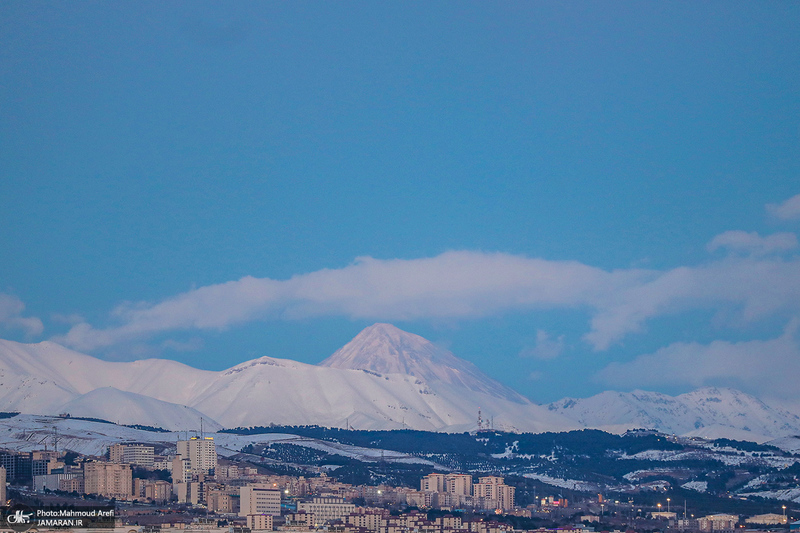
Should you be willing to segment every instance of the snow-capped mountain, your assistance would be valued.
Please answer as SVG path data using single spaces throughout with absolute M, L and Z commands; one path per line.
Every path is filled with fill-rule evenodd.
M 390 324 L 378 323 L 366 328 L 352 340 L 328 358 L 321 362 L 319 366 L 343 369 L 366 370 L 384 374 L 404 374 L 414 376 L 428 383 L 440 382 L 520 403 L 528 403 L 528 400 L 515 391 L 491 378 L 482 372 L 472 363 L 458 358 L 447 350 L 436 345 L 420 336 L 403 331 Z
M 280 424 L 313 424 L 341 427 L 347 425 L 361 429 L 390 429 L 409 428 L 426 430 L 465 431 L 475 428 L 478 409 L 495 416 L 495 425 L 529 431 L 562 430 L 577 427 L 574 423 L 528 401 L 517 402 L 436 381 L 429 382 L 407 374 L 383 374 L 364 369 L 342 369 L 304 364 L 299 362 L 262 357 L 239 365 L 221 373 L 211 386 L 189 404 L 230 426 L 259 425 L 272 422 Z
M 654 428 L 667 433 L 715 438 L 724 437 L 741 439 L 747 436 L 752 440 L 764 441 L 776 437 L 800 433 L 800 417 L 786 410 L 768 405 L 755 397 L 734 389 L 706 387 L 674 397 L 664 394 L 639 390 L 627 393 L 607 391 L 585 399 L 565 398 L 546 406 L 552 411 L 563 415 L 585 426 L 617 431 L 632 428 Z
M 414 429 L 440 431 L 467 431 L 476 429 L 478 409 L 497 429 L 538 432 L 567 430 L 588 427 L 619 431 L 640 426 L 672 433 L 762 441 L 800 433 L 800 417 L 733 389 L 703 389 L 675 397 L 653 392 L 636 391 L 629 393 L 605 392 L 587 399 L 566 399 L 541 407 L 482 373 L 478 368 L 428 341 L 387 324 L 376 324 L 359 333 L 354 339 L 317 366 L 268 356 L 248 361 L 221 372 L 196 369 L 174 361 L 155 359 L 126 362 L 103 361 L 50 342 L 26 344 L 0 340 L 0 411 L 92 417 L 127 424 L 144 424 L 174 430 L 199 429 L 201 416 L 208 428 L 281 424 L 311 424 L 362 429 Z
M 196 394 L 208 385 L 218 373 L 197 369 L 171 360 L 159 359 L 149 359 L 130 362 L 109 362 L 71 350 L 52 342 L 47 341 L 35 344 L 24 344 L 0 339 L 0 405 L 15 403 L 21 412 L 34 412 L 39 402 L 50 405 L 61 399 L 68 400 L 102 387 L 113 387 L 117 389 L 155 397 L 172 403 L 183 403 L 186 397 Z M 10 401 L 15 394 L 18 398 L 17 403 Z
M 100 418 L 125 424 L 139 424 L 178 429 L 197 427 L 202 416 L 210 427 L 222 427 L 207 416 L 186 406 L 182 401 L 195 387 L 204 388 L 203 380 L 217 373 L 195 369 L 173 361 L 154 359 L 122 363 L 105 361 L 73 351 L 51 342 L 28 344 L 0 340 L 0 410 L 37 414 L 55 414 L 68 413 L 74 416 Z
M 347 346 L 355 353 L 367 353 L 369 347 L 400 347 L 414 376 L 390 361 L 381 367 L 379 359 L 392 356 L 387 350 L 378 350 L 372 361 L 376 368 L 402 371 L 383 373 L 372 370 L 310 365 L 289 360 L 262 357 L 221 372 L 199 370 L 171 361 L 153 359 L 126 363 L 102 361 L 49 342 L 30 345 L 0 340 L 0 410 L 40 414 L 69 413 L 74 416 L 87 416 L 159 426 L 169 429 L 186 429 L 192 416 L 199 427 L 199 416 L 228 427 L 276 424 L 313 424 L 374 429 L 413 428 L 427 430 L 462 431 L 475 429 L 478 409 L 499 428 L 527 431 L 568 430 L 578 425 L 535 404 L 480 373 L 477 368 L 417 336 L 386 325 L 373 326 Z

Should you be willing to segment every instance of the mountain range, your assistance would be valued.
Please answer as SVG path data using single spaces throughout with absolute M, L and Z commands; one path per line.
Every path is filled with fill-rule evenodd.
M 201 370 L 170 360 L 152 359 L 129 362 L 109 362 L 76 352 L 52 342 L 29 344 L 0 340 L 0 410 L 36 414 L 62 414 L 103 419 L 124 424 L 143 424 L 175 430 L 198 429 L 201 417 L 207 429 L 265 425 L 313 425 L 367 429 L 412 429 L 455 432 L 476 430 L 479 409 L 495 429 L 536 432 L 569 430 L 590 427 L 620 432 L 633 427 L 655 428 L 670 433 L 718 436 L 760 441 L 800 433 L 800 417 L 734 389 L 702 389 L 676 397 L 650 392 L 605 392 L 587 399 L 564 399 L 542 407 L 481 372 L 477 367 L 425 339 L 387 324 L 374 324 L 317 366 L 284 359 L 261 357 L 220 372 Z
M 673 397 L 662 393 L 637 390 L 630 392 L 607 391 L 585 399 L 564 398 L 547 406 L 552 412 L 558 413 L 584 426 L 616 432 L 634 427 L 643 428 L 656 428 L 664 432 L 682 435 L 764 442 L 776 437 L 800 434 L 800 417 L 780 407 L 770 405 L 748 394 L 729 388 L 707 387 Z

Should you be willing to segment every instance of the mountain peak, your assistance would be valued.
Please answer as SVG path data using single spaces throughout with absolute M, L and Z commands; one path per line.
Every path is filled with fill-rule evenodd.
M 377 323 L 364 329 L 346 345 L 322 362 L 319 366 L 350 369 L 364 369 L 382 373 L 399 373 L 425 377 L 420 374 L 420 365 L 427 366 L 426 363 L 446 358 L 450 353 L 420 336 L 406 332 L 391 324 Z
M 348 343 L 318 365 L 322 366 L 343 369 L 367 370 L 379 373 L 394 373 L 412 375 L 427 382 L 436 381 L 467 388 L 520 403 L 528 403 L 526 399 L 511 389 L 488 377 L 470 362 L 460 359 L 447 350 L 422 337 L 402 330 L 391 324 L 377 323 L 364 329 Z

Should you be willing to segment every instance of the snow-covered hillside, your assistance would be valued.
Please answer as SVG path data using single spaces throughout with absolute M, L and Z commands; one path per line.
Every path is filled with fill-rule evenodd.
M 60 407 L 62 413 L 68 413 L 72 416 L 95 418 L 106 420 L 119 424 L 128 425 L 142 424 L 156 427 L 187 430 L 201 427 L 201 417 L 203 427 L 209 431 L 219 430 L 223 427 L 207 415 L 187 406 L 168 402 L 131 392 L 121 391 L 113 387 L 102 387 L 79 396 Z
M 18 451 L 30 451 L 43 449 L 44 445 L 53 446 L 55 438 L 59 449 L 75 451 L 82 454 L 99 456 L 104 455 L 110 445 L 129 442 L 148 443 L 174 449 L 176 441 L 188 437 L 182 432 L 153 432 L 106 423 L 69 418 L 29 415 L 19 415 L 11 418 L 0 419 L 0 448 Z M 209 432 L 204 434 L 214 439 L 218 453 L 223 456 L 233 455 L 248 445 L 277 443 L 292 444 L 369 462 L 379 461 L 435 465 L 431 461 L 395 451 L 361 447 L 288 434 L 276 433 L 245 435 Z
M 284 424 L 306 424 L 363 429 L 412 429 L 462 432 L 476 429 L 479 408 L 485 420 L 492 420 L 496 429 L 533 432 L 558 431 L 590 427 L 619 432 L 635 427 L 654 428 L 671 433 L 762 441 L 800 433 L 800 418 L 785 409 L 773 407 L 737 390 L 706 388 L 675 397 L 653 392 L 636 391 L 629 393 L 605 392 L 587 399 L 566 399 L 541 407 L 484 374 L 479 369 L 429 341 L 385 323 L 368 327 L 318 366 L 263 356 L 220 372 L 201 370 L 173 361 L 154 359 L 126 362 L 108 362 L 48 342 L 25 344 L 0 340 L 0 410 L 53 416 L 61 413 L 178 430 L 197 429 L 202 416 L 210 428 Z
M 783 409 L 770 406 L 758 399 L 735 389 L 707 387 L 674 397 L 665 394 L 637 390 L 629 393 L 607 391 L 585 399 L 564 398 L 547 406 L 551 411 L 561 414 L 585 426 L 618 430 L 625 428 L 654 428 L 666 433 L 715 438 L 745 439 L 762 442 L 771 438 L 800 433 L 800 417 Z
M 52 415 L 61 413 L 184 430 L 193 419 L 197 428 L 201 416 L 227 427 L 279 424 L 310 424 L 367 429 L 409 429 L 457 431 L 475 430 L 478 408 L 499 427 L 524 431 L 558 431 L 578 428 L 576 424 L 533 403 L 480 373 L 474 366 L 418 337 L 385 324 L 371 327 L 346 346 L 356 353 L 365 354 L 373 350 L 372 367 L 409 372 L 378 372 L 369 368 L 357 369 L 310 365 L 288 360 L 265 357 L 249 361 L 222 372 L 201 371 L 176 362 L 153 359 L 126 363 L 102 361 L 49 342 L 31 345 L 0 341 L 0 381 L 3 385 L 0 410 Z M 398 346 L 408 366 L 397 367 L 396 355 Z M 381 367 L 382 357 L 388 361 Z

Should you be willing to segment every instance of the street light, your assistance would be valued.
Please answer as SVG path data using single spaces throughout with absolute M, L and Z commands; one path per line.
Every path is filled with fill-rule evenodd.
M 668 512 L 669 514 L 670 510 L 670 503 L 671 499 L 669 498 L 666 499 L 667 503 L 668 509 L 667 513 Z
M 785 524 L 787 523 L 786 514 L 786 505 L 784 505 L 782 506 L 783 512 L 783 523 Z

